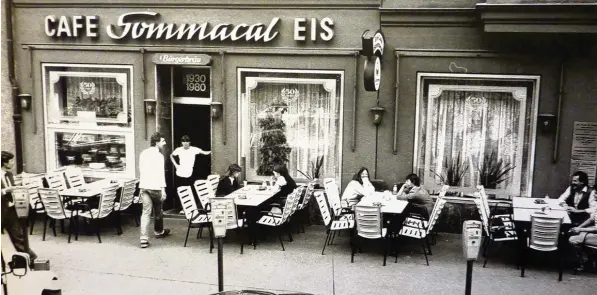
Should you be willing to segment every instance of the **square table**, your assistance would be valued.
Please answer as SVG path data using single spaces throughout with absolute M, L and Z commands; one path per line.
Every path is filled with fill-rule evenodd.
M 559 205 L 558 199 L 544 199 L 540 198 L 520 197 L 514 197 L 512 201 L 513 208 L 537 209 L 540 209 L 544 207 L 549 206 L 552 210 L 561 211 L 566 211 L 566 208 Z M 534 202 L 537 200 L 544 200 L 547 204 L 538 204 Z
M 523 222 L 531 222 L 531 215 L 535 214 L 542 215 L 542 214 L 536 212 L 541 212 L 540 209 L 518 208 L 513 208 L 513 217 L 514 221 Z M 572 224 L 567 211 L 562 210 L 553 210 L 546 212 L 545 216 L 550 217 L 564 218 L 562 224 Z
M 398 200 L 395 195 L 391 194 L 388 190 L 388 192 L 375 192 L 362 198 L 357 205 L 374 206 L 373 202 L 374 203 L 379 202 L 382 204 L 381 211 L 382 213 L 397 214 L 401 214 L 404 210 L 408 204 L 408 201 Z
M 233 197 L 237 206 L 246 206 L 255 207 L 260 205 L 274 196 L 275 192 L 271 186 L 266 188 L 265 190 L 260 190 L 260 185 L 246 185 L 248 186 L 239 189 L 225 196 L 227 197 Z

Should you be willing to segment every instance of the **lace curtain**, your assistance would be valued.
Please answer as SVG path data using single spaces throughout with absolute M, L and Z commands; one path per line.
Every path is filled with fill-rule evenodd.
M 444 90 L 436 100 L 429 114 L 432 119 L 426 121 L 431 124 L 431 134 L 427 136 L 431 148 L 430 161 L 431 177 L 439 178 L 434 173 L 441 174 L 445 158 L 455 161 L 459 155 L 463 162 L 469 167 L 460 186 L 473 186 L 479 184 L 479 168 L 483 164 L 484 158 L 493 152 L 497 157 L 498 161 L 503 159 L 503 164 L 515 166 L 518 158 L 522 156 L 522 151 L 518 149 L 519 135 L 519 125 L 521 118 L 521 102 L 513 98 L 512 93 L 506 92 L 452 91 Z M 520 178 L 519 169 L 513 169 L 507 175 L 507 179 L 496 187 L 500 189 L 507 189 L 516 177 Z
M 122 85 L 118 84 L 115 78 L 101 77 L 63 77 L 66 81 L 66 95 L 62 97 L 63 103 L 63 107 L 67 115 L 76 116 L 76 111 L 95 111 L 97 117 L 115 117 L 118 112 L 123 112 L 123 97 L 122 93 L 123 89 Z
M 251 134 L 249 142 L 250 150 L 247 169 L 255 171 L 259 168 L 259 155 L 261 130 L 259 128 L 258 120 L 268 115 L 280 116 L 285 124 L 285 133 L 288 145 L 291 149 L 288 166 L 290 174 L 293 178 L 305 178 L 298 170 L 311 174 L 311 168 L 319 156 L 323 156 L 324 162 L 321 168 L 320 177 L 333 177 L 339 179 L 340 175 L 339 168 L 339 110 L 340 104 L 339 95 L 328 91 L 320 84 L 280 83 L 265 83 L 261 82 L 250 92 L 249 121 Z

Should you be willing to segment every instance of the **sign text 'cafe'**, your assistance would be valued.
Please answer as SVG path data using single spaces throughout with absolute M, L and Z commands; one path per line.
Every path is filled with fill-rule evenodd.
M 268 25 L 261 23 L 249 24 L 243 23 L 234 25 L 226 23 L 211 25 L 207 22 L 188 24 L 180 24 L 157 22 L 160 13 L 152 12 L 133 12 L 120 15 L 116 24 L 105 25 L 105 33 L 112 39 L 122 39 L 126 38 L 150 40 L 198 40 L 223 41 L 227 40 L 234 41 L 240 40 L 245 41 L 257 41 L 268 42 L 274 40 L 279 33 L 275 26 L 281 21 L 279 17 L 272 18 Z M 96 38 L 100 36 L 99 16 L 61 16 L 47 15 L 45 19 L 45 32 L 47 36 L 63 38 L 76 38 L 83 37 Z M 321 19 L 294 18 L 294 40 L 299 41 L 330 41 L 334 35 L 333 27 L 335 22 L 329 17 Z

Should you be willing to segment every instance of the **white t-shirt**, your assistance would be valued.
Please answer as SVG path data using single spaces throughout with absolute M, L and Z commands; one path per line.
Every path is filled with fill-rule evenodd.
M 176 172 L 177 176 L 184 178 L 188 178 L 192 175 L 195 161 L 195 156 L 203 151 L 201 149 L 193 146 L 191 146 L 187 149 L 180 147 L 176 148 L 172 154 L 179 157 L 179 166 Z

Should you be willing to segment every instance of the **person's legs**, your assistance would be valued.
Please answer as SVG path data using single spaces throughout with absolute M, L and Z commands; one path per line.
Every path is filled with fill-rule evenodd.
M 151 197 L 151 190 L 140 189 L 140 193 L 142 204 L 142 213 L 140 223 L 140 240 L 142 245 L 148 243 L 149 238 L 147 233 L 150 221 L 152 208 L 153 208 L 153 201 Z
M 18 217 L 14 208 L 8 208 L 4 213 L 2 217 L 2 228 L 6 231 L 10 238 L 16 251 L 28 253 L 30 258 L 30 261 L 34 261 L 37 257 L 36 253 L 29 247 L 26 247 L 26 240 L 28 237 L 24 235 L 23 231 L 23 227 L 21 222 Z
M 151 197 L 153 209 L 154 219 L 154 230 L 156 235 L 162 234 L 164 232 L 163 223 L 163 207 L 162 209 L 163 201 L 161 200 L 161 196 L 162 192 L 157 190 L 151 192 Z
M 578 235 L 572 236 L 569 238 L 569 242 L 572 247 L 573 247 L 577 260 L 577 262 L 580 268 L 583 264 L 584 264 L 586 260 L 584 255 L 583 244 L 585 241 L 585 237 L 588 233 L 581 233 Z

